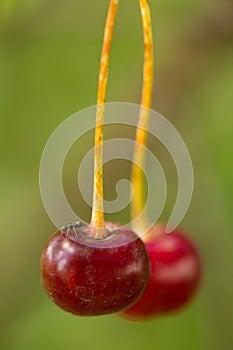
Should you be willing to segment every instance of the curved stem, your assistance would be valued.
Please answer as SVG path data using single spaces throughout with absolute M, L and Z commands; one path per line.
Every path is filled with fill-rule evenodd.
M 137 218 L 139 214 L 143 211 L 145 202 L 144 187 L 144 177 L 142 169 L 144 164 L 145 149 L 140 146 L 146 146 L 147 136 L 147 129 L 149 121 L 152 96 L 153 84 L 153 39 L 151 18 L 149 4 L 147 0 L 139 0 L 142 20 L 144 39 L 144 60 L 143 83 L 141 106 L 138 124 L 136 132 L 135 142 L 134 157 L 133 161 L 131 179 L 134 190 L 134 194 L 131 206 L 131 217 L 133 220 Z M 136 230 L 143 230 L 144 222 L 148 222 L 145 214 L 141 219 L 138 228 L 138 221 Z
M 91 225 L 95 228 L 93 236 L 96 238 L 102 238 L 106 236 L 105 230 L 104 219 L 103 196 L 103 138 L 104 116 L 104 105 L 106 97 L 106 90 L 108 74 L 109 61 L 112 38 L 113 31 L 118 4 L 118 0 L 111 0 L 110 2 L 105 28 L 103 44 L 100 65 L 97 104 L 95 138 L 94 161 L 94 176 L 93 199 L 93 204 L 91 221 Z

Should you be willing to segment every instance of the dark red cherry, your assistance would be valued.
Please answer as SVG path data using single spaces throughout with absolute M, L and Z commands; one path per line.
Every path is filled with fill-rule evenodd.
M 92 239 L 89 234 L 93 227 L 77 222 L 76 224 L 67 226 L 58 231 L 50 238 L 43 250 L 41 261 L 41 275 L 43 284 L 49 296 L 53 302 L 63 309 L 74 314 L 85 316 L 99 315 L 117 312 L 129 306 L 138 300 L 144 291 L 149 279 L 149 262 L 147 252 L 144 244 L 140 238 L 132 231 L 126 227 L 116 224 L 110 223 L 106 223 L 106 228 L 108 232 L 108 237 L 104 239 Z
M 138 320 L 157 316 L 162 314 L 166 314 L 178 310 L 191 300 L 199 284 L 201 276 L 201 266 L 199 254 L 195 246 L 187 236 L 178 229 L 170 233 L 165 233 L 165 225 L 157 224 L 145 237 L 145 243 L 149 254 L 151 269 L 150 278 L 146 289 L 141 298 L 132 306 L 120 314 L 123 318 Z

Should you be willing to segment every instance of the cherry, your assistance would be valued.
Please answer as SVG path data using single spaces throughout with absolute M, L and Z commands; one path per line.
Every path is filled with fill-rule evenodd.
M 165 225 L 160 224 L 154 226 L 150 232 L 145 237 L 145 244 L 150 257 L 151 270 L 149 282 L 145 291 L 141 298 L 132 306 L 120 314 L 123 318 L 138 320 L 165 314 L 176 311 L 188 303 L 193 296 L 199 284 L 201 276 L 201 267 L 200 258 L 196 248 L 189 238 L 182 232 L 177 229 L 170 233 L 165 233 Z
M 90 316 L 99 315 L 117 312 L 127 307 L 138 300 L 142 294 L 147 284 L 149 277 L 149 261 L 145 246 L 141 239 L 132 231 L 126 227 L 108 222 L 104 224 L 108 234 L 106 239 L 95 239 L 90 236 L 91 225 L 88 225 L 78 222 L 73 225 L 69 225 L 56 232 L 49 240 L 43 250 L 41 261 L 41 275 L 43 284 L 49 296 L 53 302 L 63 309 L 74 314 L 85 316 Z
M 146 290 L 140 299 L 129 308 L 120 313 L 121 316 L 128 319 L 141 320 L 151 317 L 169 313 L 179 309 L 190 301 L 199 284 L 201 276 L 201 269 L 200 258 L 196 248 L 189 238 L 185 234 L 179 230 L 174 230 L 172 233 L 166 234 L 165 225 L 155 225 L 146 236 L 144 239 L 149 255 L 151 268 L 150 278 Z M 144 58 L 143 83 L 140 113 L 135 137 L 134 160 L 132 167 L 131 181 L 134 189 L 134 193 L 131 204 L 131 214 L 133 229 L 144 232 L 148 220 L 147 215 L 144 210 L 145 203 L 144 186 L 144 175 L 142 169 L 144 169 L 145 152 L 147 140 L 147 130 L 150 117 L 150 110 L 152 97 L 153 83 L 153 35 L 149 4 L 147 0 L 139 0 L 140 5 L 144 37 Z M 137 224 L 135 224 L 135 219 L 137 219 Z
M 94 157 L 94 169 L 93 202 L 91 221 L 89 225 L 78 222 L 58 230 L 48 241 L 42 253 L 41 264 L 41 275 L 44 286 L 50 298 L 63 309 L 72 313 L 80 315 L 99 315 L 116 312 L 128 307 L 140 297 L 148 283 L 149 275 L 149 260 L 145 246 L 141 239 L 131 230 L 119 224 L 105 223 L 104 219 L 103 196 L 103 161 L 102 157 L 103 147 L 104 108 L 110 51 L 113 29 L 119 0 L 110 0 L 101 56 L 97 102 Z

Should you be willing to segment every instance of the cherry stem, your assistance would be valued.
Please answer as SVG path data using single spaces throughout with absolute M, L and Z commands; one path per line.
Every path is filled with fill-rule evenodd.
M 142 20 L 144 39 L 144 58 L 143 81 L 141 104 L 139 119 L 136 132 L 135 141 L 134 156 L 132 168 L 131 179 L 134 190 L 134 194 L 131 206 L 131 217 L 133 220 L 137 218 L 144 209 L 145 201 L 145 184 L 143 172 L 145 152 L 145 148 L 141 146 L 146 146 L 147 138 L 147 130 L 149 121 L 152 96 L 153 88 L 153 39 L 151 18 L 149 4 L 147 0 L 139 0 Z M 137 219 L 137 227 L 134 228 L 137 232 L 144 229 L 145 223 L 149 222 L 148 221 L 145 213 L 143 216 L 142 214 L 139 222 Z
M 93 204 L 92 211 L 91 224 L 94 228 L 92 236 L 99 239 L 106 237 L 106 233 L 104 219 L 103 196 L 103 139 L 104 117 L 104 105 L 106 98 L 106 90 L 108 75 L 110 52 L 113 32 L 118 5 L 118 0 L 111 0 L 110 3 L 105 27 L 103 43 L 100 64 L 99 78 L 98 89 L 97 104 L 96 121 L 95 138 L 94 161 L 94 174 L 93 197 Z

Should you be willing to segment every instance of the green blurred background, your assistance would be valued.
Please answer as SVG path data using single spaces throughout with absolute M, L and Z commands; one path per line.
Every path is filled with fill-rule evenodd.
M 168 118 L 181 133 L 191 153 L 195 175 L 194 196 L 189 210 L 182 224 L 190 233 L 200 247 L 205 267 L 205 274 L 201 289 L 192 304 L 179 314 L 143 323 L 133 323 L 111 316 L 84 319 L 67 314 L 53 305 L 46 296 L 40 283 L 39 264 L 41 249 L 54 229 L 41 203 L 38 182 L 38 170 L 41 155 L 46 142 L 53 130 L 68 116 L 85 107 L 95 104 L 101 43 L 108 1 L 77 0 L 0 0 L 0 153 L 1 157 L 0 178 L 1 255 L 0 274 L 1 291 L 0 306 L 0 350 L 62 349 L 77 348 L 92 349 L 135 349 L 224 350 L 233 349 L 233 271 L 232 267 L 233 257 L 232 214 L 233 206 L 232 123 L 233 99 L 233 2 L 228 0 L 187 1 L 183 0 L 150 1 L 155 35 L 155 61 L 156 65 L 153 107 Z M 107 100 L 140 103 L 143 52 L 141 26 L 138 1 L 125 0 L 120 3 L 113 43 Z M 78 195 L 74 196 L 76 168 L 81 159 L 80 146 L 73 148 L 64 171 L 64 180 L 67 196 L 77 211 L 83 211 L 88 218 L 91 209 L 84 208 Z M 177 186 L 176 172 L 172 161 L 164 149 L 159 144 L 156 151 L 167 176 L 169 193 L 162 219 L 166 221 L 174 203 Z M 109 169 L 108 180 L 111 184 L 107 196 L 114 192 L 115 170 Z M 129 164 L 120 167 L 122 176 L 129 177 Z M 83 140 L 82 148 L 93 140 L 90 136 Z M 128 213 L 122 214 L 122 222 L 127 217 Z

